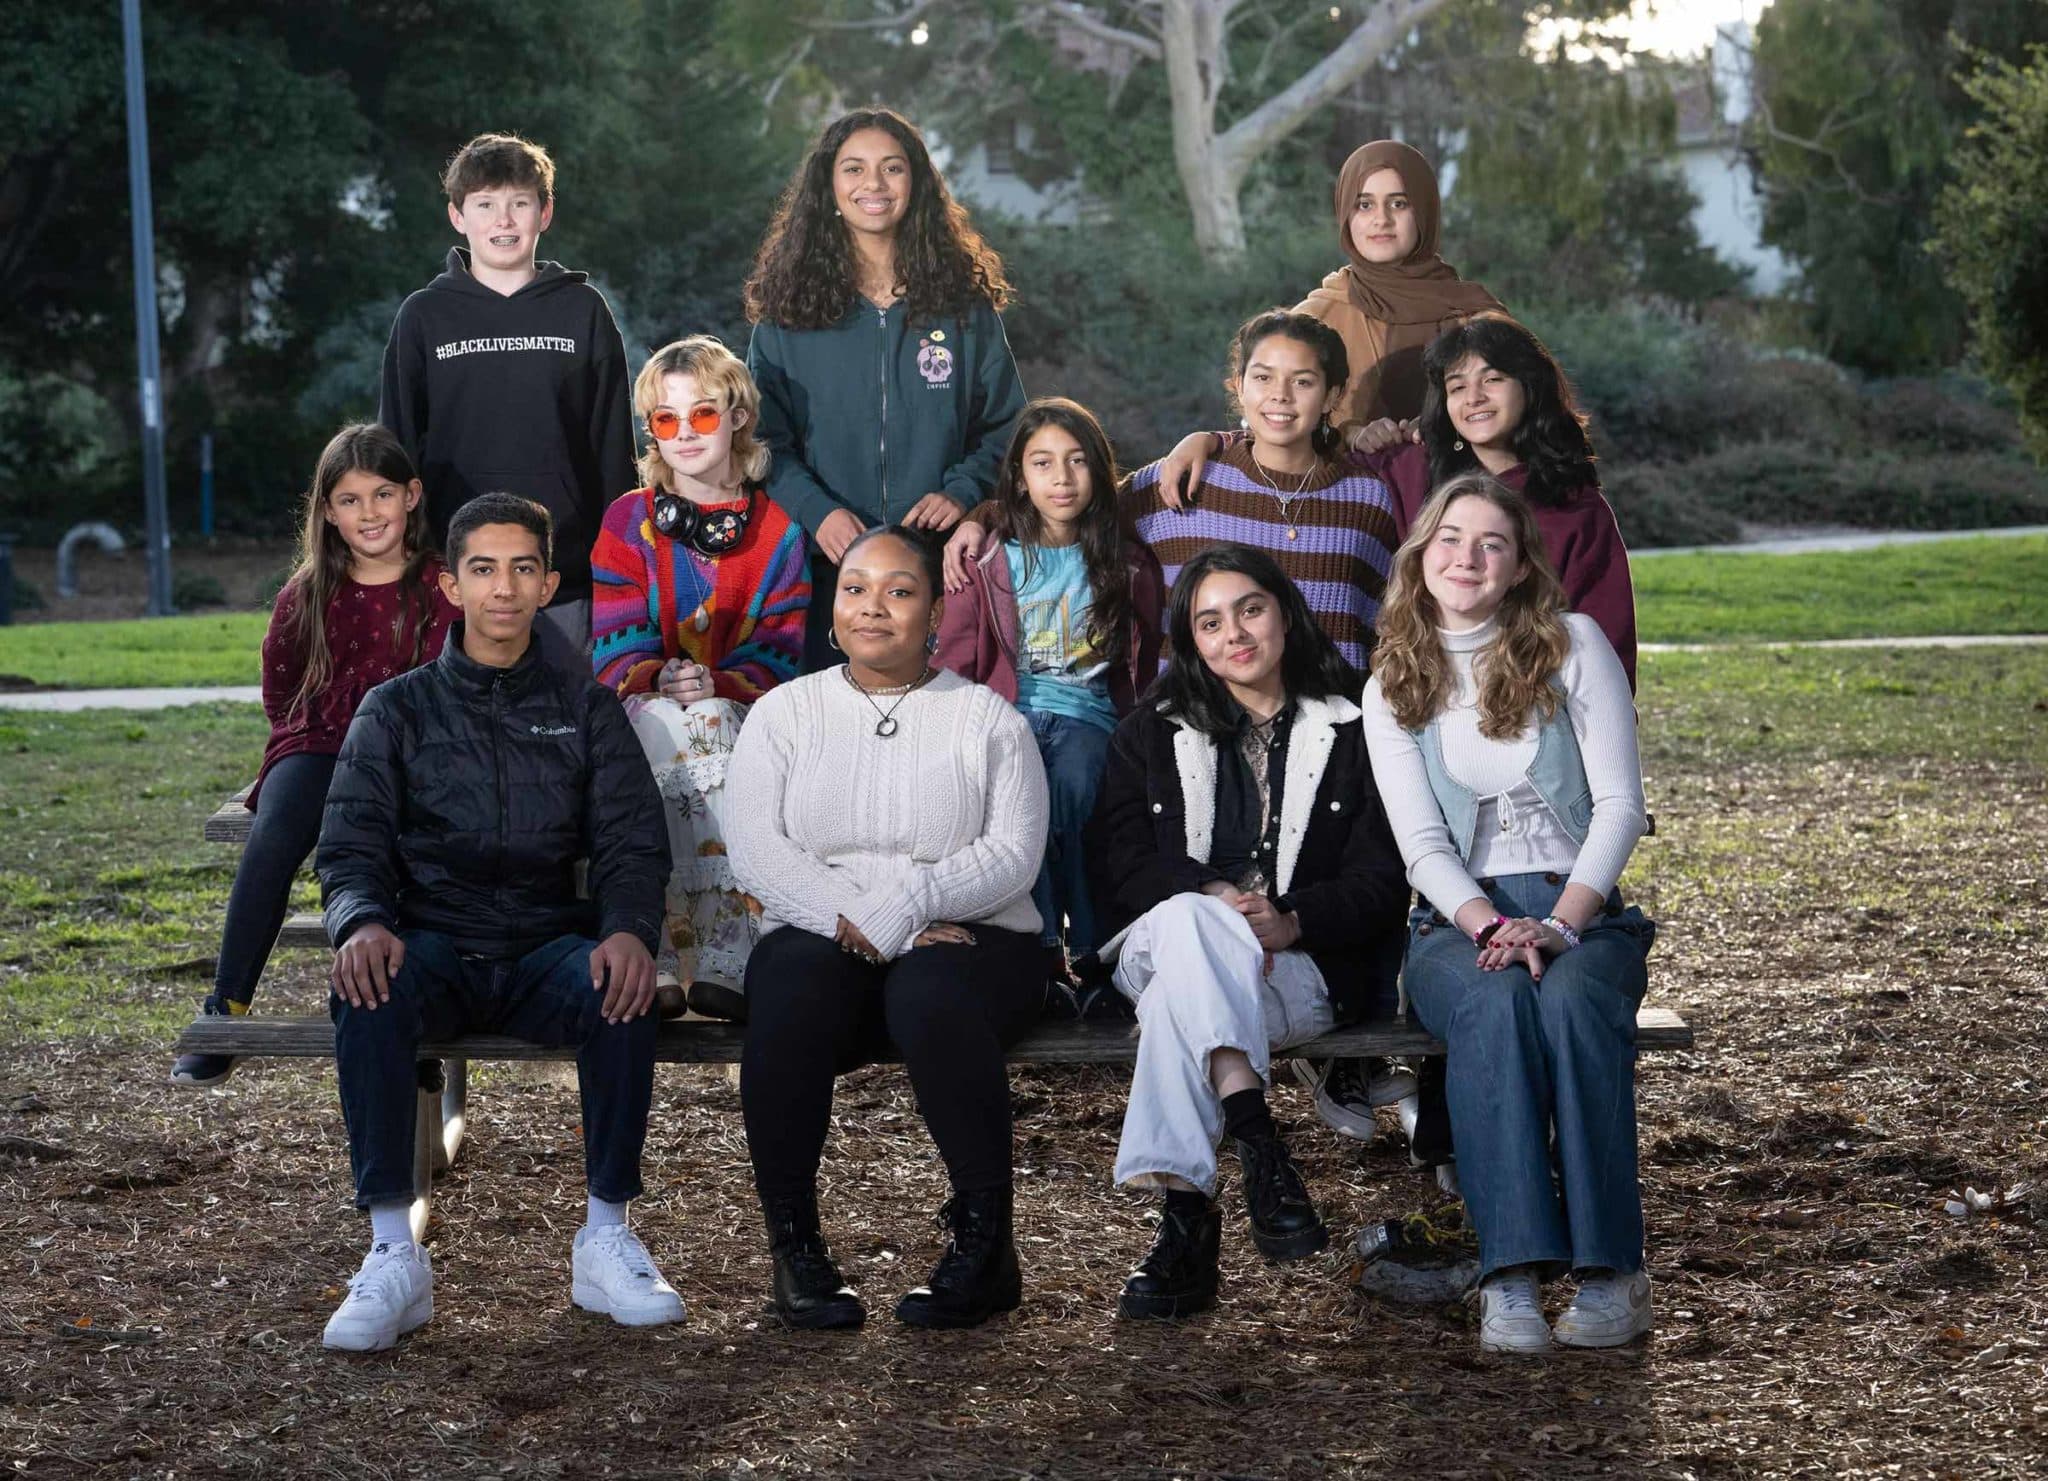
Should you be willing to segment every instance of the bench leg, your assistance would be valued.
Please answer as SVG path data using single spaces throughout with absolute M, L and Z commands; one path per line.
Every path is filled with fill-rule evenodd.
M 436 1159 L 442 1144 L 441 1111 L 441 1094 L 421 1087 L 417 1092 L 414 1164 L 414 1195 L 410 1211 L 412 1235 L 416 1242 L 423 1242 L 431 1213 L 432 1188 Z
M 462 1059 L 450 1059 L 445 1062 L 445 1085 L 440 1097 L 440 1134 L 436 1152 L 436 1169 L 443 1170 L 453 1165 L 461 1151 L 466 1127 L 467 1061 Z

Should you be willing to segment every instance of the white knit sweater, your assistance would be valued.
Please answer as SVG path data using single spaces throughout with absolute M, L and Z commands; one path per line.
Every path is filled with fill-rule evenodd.
M 1534 712 L 1516 739 L 1496 742 L 1480 735 L 1472 660 L 1496 635 L 1492 621 L 1468 632 L 1439 634 L 1458 674 L 1454 697 L 1435 723 L 1450 776 L 1476 794 L 1479 806 L 1472 856 L 1462 860 L 1434 798 L 1418 740 L 1395 721 L 1375 677 L 1364 693 L 1364 728 L 1377 786 L 1408 869 L 1409 882 L 1446 918 L 1473 898 L 1484 898 L 1475 878 L 1554 871 L 1605 896 L 1614 888 L 1646 823 L 1633 703 L 1625 671 L 1595 621 L 1581 614 L 1566 614 L 1571 648 L 1557 676 L 1591 791 L 1593 814 L 1583 846 L 1577 845 L 1525 777 L 1536 753 L 1540 726 Z
M 1040 868 L 1048 829 L 1047 785 L 1036 745 L 1023 718 L 995 692 L 946 670 L 903 699 L 879 698 L 900 726 L 890 738 L 876 736 L 877 712 L 837 667 L 777 686 L 753 706 L 729 763 L 726 837 L 735 876 L 764 905 L 763 932 L 788 924 L 830 938 L 843 915 L 888 959 L 905 954 L 917 934 L 933 922 L 977 922 L 1022 932 L 1041 929 L 1030 892 Z

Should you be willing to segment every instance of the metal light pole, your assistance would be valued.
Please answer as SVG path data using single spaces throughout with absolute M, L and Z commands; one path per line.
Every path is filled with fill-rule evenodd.
M 146 523 L 146 549 L 148 580 L 148 615 L 164 617 L 172 613 L 159 334 L 154 255 L 152 207 L 139 0 L 122 0 L 127 128 L 132 229 L 134 285 Z

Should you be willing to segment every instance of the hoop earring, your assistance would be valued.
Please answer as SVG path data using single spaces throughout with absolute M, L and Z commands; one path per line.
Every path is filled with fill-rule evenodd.
M 828 626 L 828 646 L 835 651 L 843 651 L 836 635 L 836 627 Z

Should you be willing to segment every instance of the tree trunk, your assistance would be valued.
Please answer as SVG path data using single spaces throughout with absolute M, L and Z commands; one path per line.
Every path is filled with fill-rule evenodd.
M 1378 0 L 1360 23 L 1316 65 L 1219 134 L 1216 128 L 1216 105 L 1228 73 L 1227 20 L 1240 0 L 1164 0 L 1160 17 L 1160 39 L 1168 77 L 1176 167 L 1189 203 L 1195 241 L 1206 260 L 1217 265 L 1241 258 L 1247 245 L 1240 198 L 1250 168 L 1403 39 L 1411 28 L 1447 4 L 1449 0 Z

